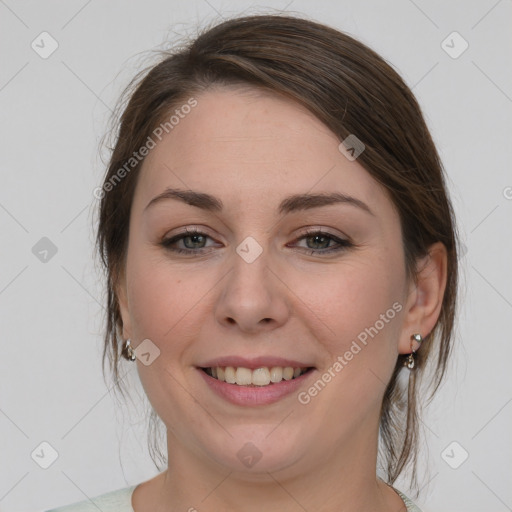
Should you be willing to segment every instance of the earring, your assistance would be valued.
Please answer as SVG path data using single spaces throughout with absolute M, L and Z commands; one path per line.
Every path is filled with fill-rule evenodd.
M 415 341 L 421 344 L 423 340 L 422 336 L 419 334 L 414 334 L 412 335 L 411 336 L 411 352 L 408 357 L 404 364 L 406 366 L 410 369 L 413 369 L 415 366 L 415 359 L 414 357 L 415 351 L 413 348 L 413 342 Z
M 135 361 L 136 359 L 135 351 L 132 348 L 130 339 L 127 339 L 124 343 L 123 347 L 122 352 L 123 357 L 130 361 Z

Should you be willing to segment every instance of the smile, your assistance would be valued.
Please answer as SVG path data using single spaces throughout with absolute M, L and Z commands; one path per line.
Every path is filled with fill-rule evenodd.
M 206 367 L 196 367 L 199 376 L 213 394 L 237 406 L 263 406 L 272 404 L 297 393 L 312 380 L 317 372 L 316 367 L 294 366 L 259 366 L 252 369 L 240 366 L 208 366 Z

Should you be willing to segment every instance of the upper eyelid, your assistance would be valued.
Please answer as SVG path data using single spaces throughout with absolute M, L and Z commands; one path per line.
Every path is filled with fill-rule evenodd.
M 313 225 L 311 226 L 306 226 L 303 231 L 295 235 L 295 239 L 310 234 L 315 234 L 319 232 L 337 238 L 349 241 L 352 239 L 347 235 L 343 233 L 338 234 L 330 232 L 334 228 L 325 227 L 318 225 Z M 205 235 L 213 239 L 217 238 L 210 234 L 208 228 L 192 226 L 187 226 L 181 231 L 172 235 L 164 236 L 164 239 L 169 240 L 176 237 L 185 236 L 192 234 Z

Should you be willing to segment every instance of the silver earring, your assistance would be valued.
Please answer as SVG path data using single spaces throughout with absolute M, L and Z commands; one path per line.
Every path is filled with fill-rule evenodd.
M 124 343 L 123 347 L 122 352 L 123 357 L 130 361 L 135 361 L 136 357 L 134 349 L 132 348 L 130 339 L 127 339 Z
M 414 356 L 415 352 L 413 348 L 413 342 L 415 341 L 419 343 L 420 345 L 423 340 L 421 334 L 415 334 L 411 335 L 411 352 L 408 357 L 404 364 L 406 366 L 410 369 L 414 368 L 416 364 Z

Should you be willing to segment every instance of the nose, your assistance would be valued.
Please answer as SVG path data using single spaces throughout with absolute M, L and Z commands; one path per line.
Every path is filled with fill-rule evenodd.
M 238 254 L 234 254 L 232 268 L 223 281 L 223 286 L 217 301 L 215 313 L 218 322 L 231 329 L 236 328 L 247 333 L 254 333 L 275 329 L 285 324 L 290 314 L 289 290 L 284 283 L 283 274 L 276 265 L 272 265 L 267 251 L 263 251 L 254 261 L 246 260 Z

